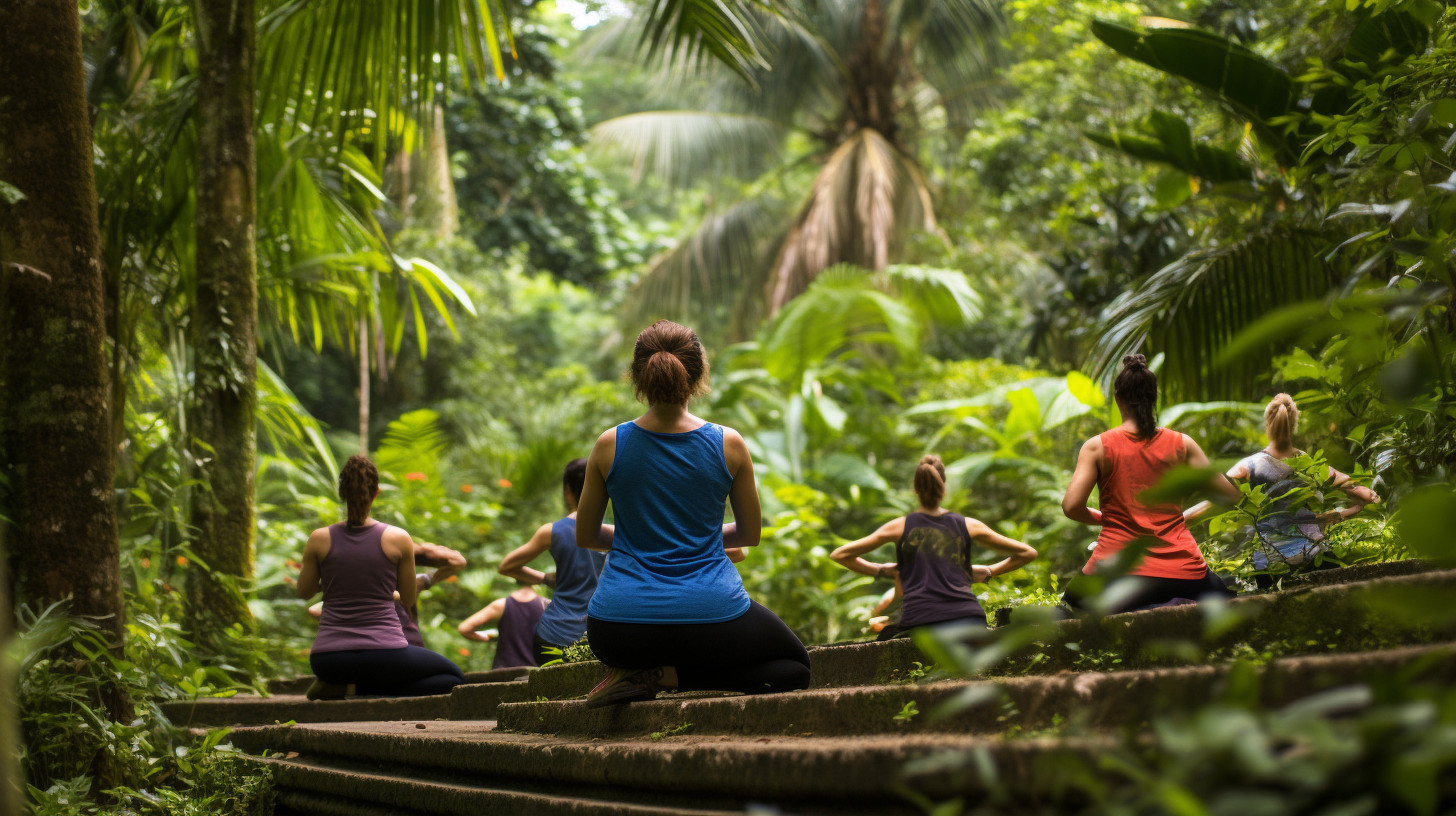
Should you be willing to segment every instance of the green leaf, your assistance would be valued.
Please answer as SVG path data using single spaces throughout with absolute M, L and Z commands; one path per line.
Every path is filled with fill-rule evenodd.
M 1092 379 L 1079 371 L 1068 372 L 1066 379 L 1067 389 L 1081 404 L 1093 409 L 1102 407 L 1105 403 L 1105 396 L 1101 387 Z
M 1167 210 L 1176 208 L 1188 200 L 1192 194 L 1192 183 L 1188 174 L 1180 171 L 1165 171 L 1159 175 L 1154 188 L 1154 195 L 1158 208 Z

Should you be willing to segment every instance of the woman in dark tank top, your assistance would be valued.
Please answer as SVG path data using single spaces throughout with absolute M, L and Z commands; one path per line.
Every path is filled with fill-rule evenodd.
M 414 542 L 404 530 L 370 519 L 370 509 L 380 487 L 377 469 L 366 456 L 351 456 L 340 475 L 339 491 L 348 508 L 348 521 L 314 531 L 307 543 L 297 584 L 298 597 L 307 601 L 322 589 L 324 604 L 310 662 L 318 680 L 307 694 L 311 699 L 342 698 L 352 685 L 360 695 L 411 696 L 446 693 L 465 678 L 459 668 L 445 657 L 408 642 L 396 604 L 395 592 L 404 607 L 414 606 L 418 590 L 414 567 Z
M 903 611 L 898 625 L 881 631 L 880 639 L 902 636 L 915 627 L 960 624 L 985 624 L 985 614 L 974 595 L 972 585 L 1020 568 L 1037 557 L 1035 548 L 1002 535 L 981 522 L 946 510 L 940 506 L 946 490 L 944 466 L 938 456 L 927 455 L 919 463 L 913 481 L 920 505 L 916 511 L 888 522 L 870 535 L 835 549 L 830 557 L 853 572 L 884 578 L 898 577 L 903 587 Z M 971 563 L 972 541 L 1008 556 L 1001 561 L 988 566 Z M 861 557 L 887 543 L 895 543 L 894 563 L 873 563 Z

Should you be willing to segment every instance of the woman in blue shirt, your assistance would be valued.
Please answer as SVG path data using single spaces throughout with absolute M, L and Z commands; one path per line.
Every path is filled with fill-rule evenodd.
M 608 500 L 613 503 L 615 528 L 607 560 L 588 609 L 587 634 L 593 653 L 612 670 L 587 698 L 588 708 L 651 699 L 661 690 L 715 690 L 760 693 L 804 689 L 809 681 L 808 653 L 793 632 L 768 609 L 750 600 L 732 563 L 735 550 L 760 543 L 761 513 L 751 460 L 745 441 L 736 431 L 709 423 L 687 412 L 687 402 L 707 389 L 708 364 L 698 336 L 690 329 L 663 319 L 642 332 L 635 342 L 630 374 L 637 396 L 650 405 L 645 415 L 602 433 L 591 452 L 577 514 L 576 541 L 584 549 L 602 549 L 601 529 Z M 731 504 L 735 523 L 723 524 L 725 504 Z

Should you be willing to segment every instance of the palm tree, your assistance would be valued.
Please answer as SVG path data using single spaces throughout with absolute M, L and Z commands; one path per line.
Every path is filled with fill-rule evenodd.
M 710 314 L 734 324 L 733 333 L 742 336 L 763 313 L 772 315 L 805 289 L 821 271 L 841 262 L 881 270 L 898 257 L 910 233 L 936 230 L 932 191 L 918 159 L 930 145 L 928 135 L 943 122 L 954 133 L 965 126 L 974 107 L 986 99 L 999 52 L 1000 12 L 990 0 L 848 0 L 790 3 L 781 17 L 753 16 L 744 28 L 762 42 L 774 65 L 736 63 L 733 71 L 711 64 L 694 73 L 679 59 L 664 69 L 679 88 L 677 98 L 696 102 L 604 121 L 594 129 L 599 143 L 626 152 L 639 179 L 648 176 L 679 188 L 724 175 L 744 182 L 736 190 L 713 190 L 716 203 L 675 249 L 654 260 L 629 298 L 634 321 L 648 312 Z M 622 53 L 621 44 L 640 40 L 651 24 L 628 20 L 603 33 L 599 48 L 606 54 Z

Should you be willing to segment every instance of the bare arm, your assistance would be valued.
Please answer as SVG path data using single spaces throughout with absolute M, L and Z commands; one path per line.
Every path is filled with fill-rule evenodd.
M 731 562 L 738 563 L 746 559 L 746 554 L 742 548 L 732 547 L 724 549 Z
M 1330 467 L 1330 477 L 1334 486 L 1338 487 L 1354 499 L 1355 504 L 1350 507 L 1340 509 L 1324 515 L 1329 516 L 1328 521 L 1337 521 L 1350 518 L 1359 513 L 1367 505 L 1380 502 L 1382 498 L 1373 490 L 1354 483 L 1348 475 Z
M 972 565 L 972 581 L 986 581 L 1020 568 L 1035 559 L 1038 554 L 1036 550 L 1023 542 L 1005 536 L 978 520 L 967 518 L 966 522 L 967 532 L 974 541 L 994 551 L 1008 555 L 1002 560 L 989 566 Z M 983 577 L 978 571 L 986 570 Z
M 305 600 L 311 598 L 320 591 L 320 563 L 327 554 L 330 542 L 328 528 L 322 528 L 313 532 L 307 541 L 301 561 L 300 573 L 295 588 L 298 598 Z
M 1089 525 L 1100 526 L 1102 522 L 1102 513 L 1087 506 L 1092 490 L 1096 486 L 1099 472 L 1099 464 L 1103 450 L 1100 437 L 1094 437 L 1086 442 L 1080 450 L 1072 478 L 1062 501 L 1062 511 L 1067 518 Z
M 616 429 L 612 428 L 603 433 L 596 442 L 588 459 L 584 483 L 577 510 L 576 543 L 579 548 L 600 551 L 610 551 L 611 536 L 603 530 L 606 507 L 609 498 L 605 483 L 606 475 L 610 470 L 615 455 Z M 607 546 L 603 545 L 604 536 Z
M 736 430 L 724 428 L 724 449 L 725 461 L 733 480 L 730 490 L 729 499 L 735 521 L 722 526 L 725 549 L 735 549 L 757 546 L 761 542 L 762 526 L 762 513 L 753 470 L 752 460 L 745 441 Z
M 418 591 L 423 592 L 459 572 L 468 564 L 463 554 L 451 548 L 428 542 L 415 542 L 416 563 L 437 567 L 425 577 Z
M 1191 522 L 1204 515 L 1214 506 L 1211 501 L 1203 500 L 1184 511 L 1185 522 Z M 1249 479 L 1249 468 L 1241 462 L 1230 468 L 1224 475 L 1231 481 L 1243 481 Z
M 1215 500 L 1222 499 L 1225 503 L 1232 504 L 1239 502 L 1242 498 L 1242 493 L 1225 474 L 1214 474 L 1204 488 Z M 1189 467 L 1200 469 L 1210 467 L 1210 461 L 1195 440 L 1185 434 L 1183 436 L 1186 454 L 1186 463 Z
M 418 598 L 418 583 L 415 572 L 414 557 L 414 544 L 408 533 L 399 528 L 391 526 L 386 529 L 382 538 L 381 545 L 387 555 L 397 564 L 397 586 L 398 600 L 407 610 L 416 605 Z
M 870 612 L 870 617 L 876 617 L 884 614 L 894 602 L 897 599 L 903 596 L 903 588 L 898 574 L 895 579 L 895 584 L 893 588 L 885 592 Z
M 545 524 L 539 527 L 527 543 L 509 553 L 503 560 L 498 569 L 501 575 L 529 584 L 547 584 L 554 587 L 554 573 L 547 574 L 526 565 L 550 549 L 552 524 Z
M 491 638 L 478 633 L 478 630 L 487 624 L 497 620 L 503 615 L 505 604 L 505 599 L 497 599 L 467 618 L 458 625 L 457 631 L 467 639 L 479 642 L 489 642 Z
M 898 577 L 897 565 L 893 563 L 874 563 L 866 560 L 861 556 L 885 544 L 897 541 L 904 535 L 904 517 L 900 517 L 887 522 L 870 535 L 841 546 L 830 553 L 830 557 L 842 566 L 856 573 L 878 577 Z

